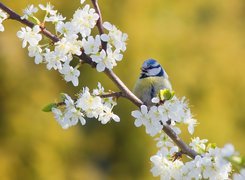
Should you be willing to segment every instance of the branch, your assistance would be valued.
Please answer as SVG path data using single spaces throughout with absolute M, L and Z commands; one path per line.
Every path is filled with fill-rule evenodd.
M 9 16 L 8 18 L 14 20 L 15 20 L 32 28 L 36 25 L 35 24 L 31 22 L 26 19 L 21 19 L 21 16 L 16 13 L 2 3 L 0 1 L 0 9 L 4 10 Z M 40 26 L 42 34 L 43 34 L 54 42 L 58 42 L 59 40 L 59 38 L 58 37 L 54 35 L 45 28 L 42 26 Z
M 124 94 L 121 92 L 114 92 L 105 94 L 98 95 L 96 95 L 102 98 L 116 97 L 114 98 L 124 97 Z M 62 106 L 66 105 L 65 101 L 62 101 L 54 104 L 57 106 Z M 76 97 L 74 100 L 75 101 L 77 101 Z
M 107 76 L 111 79 L 122 92 L 123 93 L 125 98 L 126 98 L 136 105 L 136 106 L 141 107 L 139 106 L 143 105 L 143 102 L 135 96 L 121 80 L 112 70 L 107 69 L 104 71 Z
M 121 96 L 126 98 L 139 107 L 143 104 L 141 100 L 135 96 L 121 80 L 112 70 L 106 69 L 104 72 L 115 84 L 120 90 Z M 163 131 L 172 139 L 181 150 L 183 153 L 193 158 L 199 153 L 194 152 L 184 141 L 183 143 L 182 139 L 167 125 L 163 127 Z M 32 28 L 35 24 L 25 19 L 21 19 L 21 16 L 16 13 L 0 2 L 0 9 L 4 10 L 9 16 L 9 19 L 15 20 Z M 103 34 L 102 19 L 99 7 L 97 1 L 98 0 L 91 0 L 94 6 L 96 11 L 99 15 L 100 17 L 97 23 L 97 25 L 100 34 Z M 54 35 L 45 28 L 41 26 L 40 27 L 42 30 L 42 34 L 43 34 L 54 42 L 58 42 L 59 38 L 58 37 Z M 89 56 L 84 53 L 82 53 L 82 55 L 77 57 L 81 60 L 90 65 L 93 67 L 97 66 L 96 65 Z M 106 48 L 106 44 L 104 46 L 105 50 Z M 102 46 L 104 42 L 102 40 Z
M 182 154 L 186 154 L 187 155 L 193 159 L 198 155 L 198 153 L 191 149 L 186 143 L 182 141 L 178 135 L 167 125 L 165 125 L 164 127 L 163 125 L 163 130 L 175 143 L 181 150 Z
M 100 9 L 98 4 L 98 0 L 91 0 L 96 12 L 99 16 L 99 18 L 96 25 L 97 25 L 99 32 L 100 36 L 102 34 L 104 34 L 104 32 L 102 24 L 103 24 L 102 21 L 102 17 Z
M 99 95 L 99 97 L 103 98 L 116 97 L 114 98 L 124 97 L 124 94 L 121 92 L 111 92 L 113 93 L 103 94 Z
M 91 0 L 96 12 L 99 16 L 99 19 L 97 20 L 97 24 L 96 24 L 98 28 L 99 32 L 100 35 L 104 34 L 103 24 L 102 17 L 98 3 L 98 0 Z M 103 48 L 106 52 L 107 47 L 107 43 L 101 40 L 102 46 L 102 50 Z

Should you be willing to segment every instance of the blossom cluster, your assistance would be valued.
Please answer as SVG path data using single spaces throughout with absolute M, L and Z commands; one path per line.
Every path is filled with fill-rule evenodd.
M 92 59 L 90 60 L 96 63 L 96 68 L 100 73 L 106 69 L 111 69 L 116 66 L 118 61 L 121 61 L 123 57 L 122 52 L 126 51 L 126 46 L 127 34 L 123 33 L 114 26 L 108 22 L 103 23 L 104 28 L 108 33 L 92 36 L 92 31 L 100 17 L 90 5 L 86 5 L 82 8 L 77 9 L 69 21 L 65 21 L 66 19 L 49 3 L 45 6 L 39 3 L 39 8 L 33 5 L 29 5 L 24 11 L 24 15 L 20 18 L 25 19 L 33 19 L 37 24 L 33 28 L 27 27 L 22 27 L 20 31 L 17 32 L 17 36 L 22 40 L 22 48 L 28 47 L 29 57 L 34 57 L 36 64 L 45 63 L 48 70 L 53 69 L 59 71 L 67 82 L 72 82 L 74 86 L 78 86 L 79 82 L 78 79 L 80 75 L 79 68 L 82 62 L 77 62 L 76 66 L 72 65 L 71 61 L 76 57 L 81 56 L 83 52 Z M 53 43 L 46 43 L 41 34 L 44 23 L 53 23 L 57 38 L 58 36 L 60 41 Z M 39 11 L 37 10 L 46 11 L 43 22 L 40 23 L 40 20 L 34 15 Z M 106 43 L 106 48 L 102 49 L 102 43 Z
M 82 125 L 85 125 L 86 121 L 85 117 L 86 118 L 95 118 L 103 124 L 107 124 L 110 120 L 114 120 L 114 121 L 119 123 L 120 119 L 117 115 L 112 112 L 113 107 L 116 105 L 116 101 L 112 98 L 114 97 L 101 98 L 100 95 L 105 94 L 104 89 L 101 85 L 102 84 L 98 83 L 98 86 L 91 94 L 88 87 L 83 88 L 82 92 L 79 94 L 77 99 L 73 100 L 69 95 L 65 94 L 64 95 L 64 102 L 63 106 L 54 107 L 53 106 L 52 111 L 57 121 L 62 127 L 62 128 L 66 129 L 77 124 L 80 121 Z
M 146 133 L 152 135 L 150 136 L 154 136 L 159 133 L 160 133 L 163 127 L 163 125 L 169 124 L 174 127 L 176 124 L 183 123 L 188 125 L 188 130 L 190 134 L 193 134 L 194 130 L 194 128 L 197 122 L 192 116 L 190 109 L 188 108 L 188 104 L 185 99 L 186 98 L 178 99 L 175 95 L 173 98 L 165 102 L 164 104 L 152 106 L 148 109 L 148 107 L 144 105 L 141 106 L 140 110 L 136 110 L 132 112 L 132 116 L 137 119 L 135 121 L 135 127 L 139 127 L 142 125 L 144 125 L 146 129 Z M 174 128 L 177 134 L 181 132 L 179 128 L 176 127 Z M 155 99 L 154 97 L 153 102 L 157 103 L 160 101 Z
M 176 134 L 180 134 L 181 130 L 176 126 L 179 124 L 187 124 L 189 133 L 192 135 L 197 122 L 192 115 L 185 98 L 178 99 L 175 95 L 171 99 L 161 102 L 158 96 L 152 99 L 152 101 L 156 105 L 149 107 L 142 105 L 139 110 L 132 111 L 132 115 L 135 119 L 135 127 L 145 126 L 146 133 L 152 136 L 157 136 L 155 139 L 157 143 L 158 152 L 150 158 L 152 165 L 151 171 L 154 177 L 159 177 L 163 180 L 180 179 L 186 180 L 193 179 L 211 179 L 218 180 L 229 179 L 232 171 L 232 166 L 228 159 L 236 154 L 234 147 L 230 144 L 225 145 L 223 148 L 219 148 L 215 145 L 211 143 L 207 144 L 208 140 L 206 139 L 200 139 L 199 137 L 193 138 L 189 146 L 199 154 L 192 160 L 185 162 L 178 158 L 181 151 L 174 143 L 162 130 L 164 126 L 169 126 L 174 130 Z M 242 179 L 244 171 L 241 171 L 241 174 L 235 174 L 233 179 Z
M 7 14 L 3 11 L 0 9 L 0 32 L 3 32 L 4 30 L 4 25 L 3 27 L 2 23 L 6 18 L 7 20 Z
M 166 135 L 163 137 L 164 141 L 160 138 L 156 139 L 158 140 L 157 146 L 162 148 L 153 156 L 150 159 L 153 165 L 151 171 L 154 176 L 158 176 L 162 179 L 166 180 L 175 179 L 181 179 L 185 180 L 194 179 L 209 179 L 218 180 L 229 179 L 230 172 L 232 171 L 231 164 L 228 160 L 228 158 L 235 154 L 234 147 L 230 144 L 225 145 L 223 148 L 213 147 L 212 146 L 208 147 L 206 144 L 207 140 L 193 139 L 191 144 L 196 147 L 202 147 L 204 151 L 201 155 L 197 155 L 192 161 L 184 162 L 179 159 L 173 160 L 175 153 L 178 152 L 178 148 L 174 146 L 170 139 Z

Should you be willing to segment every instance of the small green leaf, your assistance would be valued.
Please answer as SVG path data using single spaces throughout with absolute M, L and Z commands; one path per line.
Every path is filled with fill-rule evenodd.
M 175 93 L 175 92 L 168 89 L 162 89 L 164 90 L 160 90 L 159 95 L 159 97 L 161 101 L 165 100 L 169 100 L 172 99 Z
M 57 104 L 55 103 L 51 103 L 47 105 L 42 109 L 42 111 L 47 112 L 51 112 L 52 110 L 52 108 L 56 108 L 57 106 Z
M 171 98 L 170 98 L 171 100 L 174 96 L 175 95 L 175 91 L 171 91 Z
M 241 157 L 241 166 L 244 167 L 245 167 L 245 157 L 243 157 L 245 156 Z
M 239 156 L 233 156 L 230 158 L 233 163 L 235 163 L 241 167 L 243 167 L 244 169 L 245 165 L 245 157 Z
M 208 143 L 207 148 L 205 149 L 209 150 L 210 148 L 215 149 L 217 147 L 216 143 Z
M 36 23 L 34 24 L 40 25 L 41 23 L 38 18 L 37 18 L 34 16 L 30 16 L 30 18 Z

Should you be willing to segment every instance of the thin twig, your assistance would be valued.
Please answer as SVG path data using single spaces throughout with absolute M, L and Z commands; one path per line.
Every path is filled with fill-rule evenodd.
M 106 98 L 113 97 L 117 98 L 121 97 L 125 97 L 124 93 L 120 92 L 113 92 L 111 93 L 98 95 L 102 98 Z
M 117 98 L 121 97 L 125 97 L 125 95 L 121 92 L 113 92 L 109 93 L 99 95 L 96 95 L 102 98 L 106 98 L 113 97 Z M 66 105 L 65 102 L 66 101 L 62 101 L 57 103 L 56 104 L 57 107 Z M 74 101 L 77 101 L 77 98 L 75 98 Z
M 141 100 L 134 95 L 128 88 L 121 80 L 112 70 L 106 69 L 105 68 L 105 73 L 116 85 L 125 95 L 126 98 L 128 99 L 137 106 L 139 107 L 143 104 Z
M 121 80 L 112 70 L 106 69 L 104 72 L 115 84 L 120 90 L 122 94 L 123 95 L 121 96 L 126 98 L 139 107 L 143 104 L 141 100 L 136 97 Z M 193 150 L 185 143 L 182 140 L 170 127 L 166 125 L 166 126 L 163 127 L 163 131 L 172 139 L 181 150 L 183 153 L 193 158 L 198 154 Z M 4 10 L 9 16 L 9 19 L 15 20 L 32 28 L 35 24 L 25 19 L 21 19 L 21 17 L 16 13 L 2 3 L 0 1 L 0 9 Z M 100 34 L 103 34 L 102 19 L 97 1 L 98 0 L 91 0 L 94 6 L 96 11 L 99 15 L 100 17 L 97 23 L 97 25 Z M 46 29 L 40 26 L 42 30 L 42 34 L 43 34 L 54 42 L 60 41 L 58 37 L 54 35 Z M 93 67 L 97 64 L 93 62 L 89 56 L 84 53 L 82 53 L 82 54 L 79 58 Z M 63 105 L 64 102 L 60 102 L 60 105 Z
M 97 24 L 96 24 L 98 28 L 99 32 L 100 35 L 104 34 L 103 23 L 101 12 L 98 4 L 98 0 L 91 0 L 96 12 L 99 16 L 99 19 L 97 20 Z M 107 46 L 107 42 L 105 42 L 101 40 L 102 46 L 102 50 L 103 48 L 106 52 Z
M 163 125 L 163 130 L 175 143 L 181 150 L 182 153 L 187 155 L 193 159 L 198 155 L 198 153 L 191 149 L 186 143 L 182 141 L 180 137 L 167 125 L 165 125 L 164 127 Z
M 66 105 L 65 104 L 65 102 L 64 101 L 56 103 L 56 105 L 57 107 L 62 106 Z

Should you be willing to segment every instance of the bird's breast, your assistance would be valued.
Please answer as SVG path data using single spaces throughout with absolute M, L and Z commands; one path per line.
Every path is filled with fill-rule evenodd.
M 151 100 L 152 98 L 157 96 L 157 95 L 161 89 L 171 89 L 171 85 L 167 78 L 160 77 L 146 77 L 148 78 L 139 79 L 136 84 L 133 93 L 140 99 L 147 105 L 153 104 L 151 102 Z

